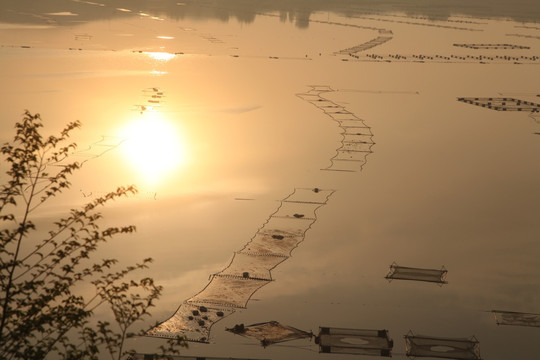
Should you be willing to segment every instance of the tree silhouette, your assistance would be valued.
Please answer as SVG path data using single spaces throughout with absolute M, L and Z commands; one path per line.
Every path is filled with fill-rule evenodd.
M 82 125 L 77 121 L 69 123 L 58 136 L 43 137 L 40 132 L 43 125 L 39 114 L 33 115 L 26 110 L 22 121 L 15 123 L 16 133 L 12 142 L 4 144 L 0 150 L 8 167 L 0 189 L 0 359 L 97 359 L 106 352 L 113 359 L 121 359 L 131 352 L 125 349 L 125 340 L 136 334 L 129 332 L 134 323 L 148 316 L 149 310 L 160 296 L 162 289 L 152 278 L 133 279 L 133 271 L 147 268 L 153 259 L 149 258 L 121 269 L 116 259 L 96 259 L 99 246 L 120 234 L 130 234 L 136 230 L 133 225 L 101 229 L 99 224 L 102 217 L 98 210 L 118 198 L 136 193 L 135 186 L 120 187 L 104 196 L 97 198 L 78 209 L 71 209 L 68 215 L 51 224 L 52 229 L 42 238 L 32 220 L 36 209 L 52 198 L 70 188 L 69 176 L 83 164 L 69 161 L 69 154 L 77 148 L 75 143 L 66 143 L 72 131 Z M 161 355 L 177 354 L 179 348 L 188 346 L 183 338 L 179 337 L 161 346 Z M 96 308 L 107 306 L 112 310 L 114 322 L 99 321 L 94 315 Z M 92 297 L 82 291 L 90 285 L 96 289 Z

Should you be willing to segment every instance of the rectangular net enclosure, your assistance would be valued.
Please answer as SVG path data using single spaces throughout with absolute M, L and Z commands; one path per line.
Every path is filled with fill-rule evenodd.
M 282 262 L 286 260 L 288 257 L 281 256 L 277 256 L 263 254 L 263 255 L 238 252 L 235 253 L 231 262 L 225 269 L 215 275 L 230 276 L 244 278 L 251 278 L 261 280 L 272 280 L 271 271 L 273 269 Z
M 508 325 L 519 326 L 540 327 L 540 314 L 516 312 L 510 311 L 492 310 L 493 315 L 494 314 L 497 325 Z
M 443 266 L 440 270 L 436 269 L 415 268 L 411 267 L 400 266 L 394 263 L 390 265 L 390 271 L 385 277 L 388 281 L 397 280 L 411 280 L 416 281 L 431 282 L 436 283 L 440 285 L 447 284 L 446 277 L 447 271 Z
M 530 47 L 521 45 L 502 43 L 489 43 L 491 44 L 483 43 L 454 43 L 453 46 L 474 49 L 530 49 Z
M 406 344 L 406 355 L 409 357 L 424 357 L 441 358 L 465 360 L 480 360 L 479 342 L 474 336 L 467 338 L 449 338 L 429 336 L 419 335 L 415 335 L 411 332 L 404 336 Z
M 363 120 L 341 105 L 322 96 L 335 91 L 337 91 L 328 86 L 312 85 L 310 90 L 304 93 L 297 94 L 298 97 L 310 103 L 315 106 L 327 116 L 338 124 L 340 132 L 341 138 L 339 145 L 334 154 L 330 159 L 330 165 L 320 170 L 332 171 L 353 172 L 362 170 L 367 161 L 367 157 L 372 151 L 372 147 L 376 144 L 373 140 L 373 134 L 370 127 Z M 347 48 L 346 53 L 351 52 Z
M 170 338 L 178 336 L 185 336 L 188 341 L 201 342 L 209 342 L 211 328 L 216 322 L 238 310 L 246 308 L 248 303 L 254 294 L 262 287 L 272 282 L 272 270 L 284 261 L 291 257 L 292 252 L 305 238 L 306 233 L 317 220 L 317 210 L 326 203 L 335 190 L 315 188 L 297 188 L 279 202 L 279 206 L 266 220 L 251 239 L 240 250 L 235 252 L 228 265 L 222 270 L 211 275 L 209 281 L 203 289 L 189 299 L 185 300 L 173 315 L 147 332 L 147 336 Z
M 356 355 L 370 355 L 387 357 L 391 357 L 391 353 L 393 346 L 393 342 L 389 337 L 387 330 L 376 330 L 356 329 L 325 327 L 320 327 L 316 341 L 319 345 L 319 352 L 324 353 L 349 354 Z
M 210 306 L 206 306 L 191 304 L 184 302 L 180 306 L 170 318 L 154 327 L 145 334 L 147 336 L 165 338 L 174 338 L 178 336 L 185 336 L 187 341 L 195 342 L 208 343 L 211 327 L 217 322 L 235 312 L 235 308 L 230 307 Z
M 273 229 L 269 230 L 261 229 L 244 248 L 239 251 L 239 253 L 245 253 L 257 255 L 278 256 L 288 258 L 293 250 L 302 242 L 304 238 L 303 233 L 291 232 L 281 229 Z
M 512 111 L 535 112 L 535 113 L 540 112 L 540 104 L 528 101 L 513 98 L 501 97 L 480 98 L 478 97 L 473 98 L 471 97 L 461 97 L 456 100 L 462 102 L 477 106 L 499 111 Z
M 307 220 L 315 220 L 315 211 L 319 208 L 321 204 L 317 202 L 286 201 L 284 201 L 281 206 L 271 217 L 284 218 L 298 219 Z
M 344 49 L 337 52 L 334 54 L 353 54 L 364 51 L 383 44 L 389 41 L 394 37 L 392 36 L 380 36 L 378 37 L 373 39 L 367 42 L 357 45 L 356 46 Z
M 341 150 L 341 149 L 337 151 L 337 155 L 331 160 L 336 161 L 352 161 L 356 162 L 363 163 L 365 162 L 366 154 L 370 151 L 352 150 Z
M 209 304 L 218 306 L 238 308 L 245 308 L 252 295 L 263 286 L 269 283 L 271 280 L 255 279 L 247 277 L 239 277 L 218 275 L 214 275 L 208 285 L 200 292 L 185 302 L 191 304 L 200 304 L 204 305 Z
M 276 321 L 271 321 L 245 326 L 241 324 L 236 325 L 232 328 L 228 328 L 225 330 L 235 334 L 256 339 L 260 341 L 262 346 L 266 346 L 277 343 L 307 338 L 311 338 L 314 334 L 290 326 L 281 324 Z
M 356 133 L 361 133 L 372 136 L 369 131 L 370 127 L 366 125 L 364 121 L 361 119 L 354 117 L 356 118 L 338 119 L 336 120 L 341 128 L 345 129 L 349 128 L 353 128 L 356 129 Z

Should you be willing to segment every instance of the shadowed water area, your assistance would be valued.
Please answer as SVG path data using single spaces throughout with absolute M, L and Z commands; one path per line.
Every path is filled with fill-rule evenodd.
M 40 113 L 47 132 L 59 131 L 66 122 L 79 119 L 84 125 L 72 138 L 80 145 L 70 156 L 85 163 L 74 177 L 71 190 L 35 214 L 39 233 L 70 207 L 78 206 L 122 185 L 135 184 L 140 192 L 103 210 L 105 223 L 137 225 L 137 232 L 105 245 L 99 255 L 131 263 L 150 256 L 156 261 L 145 273 L 164 286 L 164 294 L 140 328 L 148 330 L 147 336 L 130 339 L 128 346 L 142 354 L 154 352 L 168 336 L 186 335 L 191 345 L 181 353 L 193 357 L 277 359 L 353 359 L 363 354 L 404 359 L 409 355 L 498 360 L 538 358 L 540 219 L 540 4 L 536 1 L 399 1 L 164 1 L 3 0 L 0 5 L 1 143 L 8 141 L 24 109 Z M 96 311 L 99 319 L 110 319 L 111 313 Z

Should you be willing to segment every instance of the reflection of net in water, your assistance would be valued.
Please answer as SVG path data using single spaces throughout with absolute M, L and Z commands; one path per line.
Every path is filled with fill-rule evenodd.
M 75 146 L 69 146 L 70 151 L 62 155 L 58 155 L 55 159 L 51 159 L 48 163 L 43 164 L 44 168 L 39 174 L 35 173 L 31 177 L 37 177 L 37 181 L 36 185 L 44 185 L 46 186 L 37 192 L 43 191 L 47 186 L 46 184 L 50 184 L 50 176 L 44 174 L 48 172 L 44 169 L 48 166 L 62 168 L 67 168 L 73 166 L 74 163 L 78 163 L 78 166 L 82 166 L 88 161 L 99 157 L 119 146 L 125 139 L 120 137 L 112 136 L 101 136 L 101 139 L 77 151 Z M 25 189 L 25 191 L 31 189 L 29 184 Z M 84 193 L 83 192 L 83 196 L 89 196 Z
M 319 207 L 325 205 L 334 191 L 332 190 L 298 188 L 280 202 L 278 209 L 273 213 L 245 246 L 239 251 L 234 254 L 233 258 L 227 267 L 218 273 L 212 275 L 209 283 L 198 293 L 184 302 L 173 316 L 147 332 L 148 336 L 171 338 L 178 336 L 185 336 L 189 341 L 208 342 L 212 325 L 216 322 L 240 308 L 246 308 L 247 304 L 255 292 L 272 281 L 271 270 L 291 256 L 291 252 L 304 240 L 305 234 L 317 219 L 316 212 Z
M 494 314 L 497 325 L 508 325 L 519 326 L 540 327 L 540 314 L 515 312 L 509 311 L 492 310 L 493 315 Z
M 406 349 L 406 355 L 410 357 L 426 357 L 443 358 L 469 360 L 480 360 L 479 343 L 477 339 L 474 336 L 470 338 L 447 338 L 417 335 L 413 335 L 411 331 L 409 334 L 405 335 Z
M 70 156 L 85 158 L 84 162 L 90 159 L 96 158 L 115 148 L 121 144 L 124 140 L 123 138 L 115 136 L 102 136 L 101 139 L 89 145 L 85 148 L 75 152 Z
M 312 104 L 321 110 L 328 116 L 339 124 L 342 138 L 340 146 L 336 151 L 336 155 L 330 159 L 331 165 L 321 170 L 342 171 L 354 172 L 362 169 L 365 164 L 374 144 L 371 129 L 366 123 L 344 107 L 334 102 L 323 97 L 322 94 L 335 91 L 328 86 L 312 86 L 308 92 L 297 94 L 298 97 Z
M 67 154 L 65 156 L 50 164 L 51 166 L 55 166 L 64 167 L 69 165 L 68 161 L 71 160 L 79 159 L 78 163 L 82 165 L 88 161 L 97 158 L 114 149 L 120 145 L 125 139 L 121 137 L 115 136 L 101 136 L 101 139 L 88 145 L 85 147 Z

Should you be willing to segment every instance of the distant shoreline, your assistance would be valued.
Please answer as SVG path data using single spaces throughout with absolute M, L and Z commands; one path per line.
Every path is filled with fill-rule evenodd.
M 443 3 L 439 2 L 434 6 L 432 1 L 422 0 L 306 0 L 259 0 L 255 1 L 239 0 L 212 0 L 204 2 L 189 0 L 181 2 L 169 0 L 157 0 L 150 2 L 142 0 L 125 0 L 77 1 L 51 0 L 38 2 L 29 0 L 7 0 L 2 3 L 3 10 L 0 14 L 0 22 L 66 26 L 72 26 L 82 22 L 141 16 L 163 16 L 173 19 L 217 19 L 223 21 L 235 19 L 242 23 L 253 23 L 258 15 L 265 13 L 279 13 L 281 20 L 294 22 L 298 28 L 308 28 L 311 16 L 315 13 L 326 12 L 346 16 L 353 16 L 361 14 L 384 14 L 388 13 L 427 17 L 433 20 L 444 20 L 454 16 L 496 19 L 505 19 L 521 22 L 540 22 L 540 2 L 533 0 L 506 1 L 500 0 L 476 0 L 473 6 L 470 1 L 460 0 L 447 0 Z

